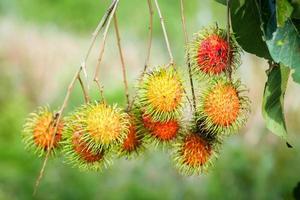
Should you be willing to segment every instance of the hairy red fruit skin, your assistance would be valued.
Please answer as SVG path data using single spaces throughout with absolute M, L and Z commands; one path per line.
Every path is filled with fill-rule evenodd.
M 226 67 L 227 67 L 228 61 L 232 57 L 232 53 L 231 50 L 228 58 L 228 51 L 230 46 L 226 40 L 220 36 L 215 34 L 209 36 L 200 43 L 198 51 L 198 56 L 197 60 L 200 70 L 206 73 L 219 74 L 224 71 L 225 71 Z
M 79 131 L 75 131 L 72 137 L 72 143 L 74 151 L 80 156 L 80 158 L 84 160 L 88 163 L 92 163 L 98 161 L 102 159 L 103 155 L 101 152 L 97 153 L 93 153 L 88 147 L 87 143 L 81 140 L 80 133 Z

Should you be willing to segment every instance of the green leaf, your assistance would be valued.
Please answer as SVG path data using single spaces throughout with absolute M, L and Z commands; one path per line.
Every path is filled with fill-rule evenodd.
M 268 40 L 267 43 L 270 53 L 274 61 L 278 63 L 281 63 L 295 70 L 293 74 L 293 80 L 296 82 L 300 83 L 300 36 L 298 31 L 294 24 L 293 24 L 291 20 L 287 20 L 284 26 L 282 27 L 278 27 L 276 31 L 273 35 L 272 39 Z
M 272 132 L 280 137 L 285 140 L 287 140 L 287 132 L 284 114 L 284 97 L 287 85 L 290 72 L 289 68 L 282 66 L 276 66 L 271 69 L 271 71 L 267 72 L 268 78 L 267 82 L 266 82 L 264 91 L 262 109 L 262 113 L 266 123 L 266 127 Z
M 285 22 L 291 15 L 293 11 L 293 7 L 291 5 L 288 1 L 289 0 L 277 0 L 276 3 L 276 11 L 277 21 L 277 25 L 281 27 L 282 26 L 284 26 Z
M 263 33 L 261 27 L 261 22 L 259 13 L 256 7 L 255 0 L 231 0 L 231 15 L 232 29 L 236 36 L 236 40 L 243 49 L 248 52 L 267 59 L 271 59 L 267 46 L 263 38 Z M 226 5 L 226 1 L 222 0 L 215 0 L 218 2 Z

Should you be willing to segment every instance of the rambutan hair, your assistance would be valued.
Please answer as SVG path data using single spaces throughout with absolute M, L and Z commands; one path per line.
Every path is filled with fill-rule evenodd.
M 150 116 L 154 121 L 167 121 L 175 119 L 181 116 L 184 99 L 184 90 L 181 79 L 177 71 L 173 67 L 169 67 L 161 66 L 148 73 L 145 73 L 140 84 L 138 88 L 138 93 L 139 103 L 144 110 L 145 114 Z
M 137 112 L 137 130 L 140 132 L 144 133 L 144 138 L 145 144 L 155 144 L 153 145 L 158 146 L 160 145 L 162 147 L 169 146 L 169 144 L 175 141 L 178 137 L 180 128 L 181 128 L 181 121 L 177 119 L 173 119 L 166 121 L 156 121 L 149 115 L 145 114 L 145 113 L 141 107 Z
M 57 126 L 57 129 L 55 127 L 57 122 L 54 118 L 53 112 L 49 111 L 49 107 L 39 107 L 35 112 L 29 114 L 23 127 L 23 131 L 22 135 L 23 141 L 25 145 L 25 149 L 32 151 L 39 156 L 45 155 L 49 149 L 52 156 L 60 146 L 60 142 L 62 138 L 62 134 L 64 127 L 64 123 L 62 119 Z M 51 142 L 54 135 L 54 139 L 52 145 Z M 56 130 L 55 137 L 54 132 Z
M 189 56 L 189 60 L 192 67 L 192 70 L 195 75 L 202 80 L 206 79 L 207 77 L 220 75 L 231 69 L 234 70 L 240 65 L 240 56 L 241 48 L 239 47 L 232 34 L 230 36 L 229 45 L 227 39 L 227 31 L 218 27 L 219 26 L 216 25 L 205 28 L 194 35 L 194 39 L 188 44 L 187 49 L 187 56 Z M 229 50 L 229 55 L 227 54 Z
M 79 121 L 82 126 L 83 132 L 85 133 L 81 138 L 88 144 L 88 148 L 91 148 L 95 150 L 102 149 L 107 149 L 114 148 L 121 144 L 125 138 L 129 130 L 129 126 L 130 124 L 128 114 L 122 111 L 122 109 L 118 108 L 117 105 L 110 106 L 103 102 L 100 103 L 96 102 L 83 105 L 74 113 L 78 117 Z
M 205 129 L 210 130 L 217 134 L 223 134 L 227 135 L 236 133 L 240 128 L 244 126 L 247 121 L 250 111 L 250 101 L 248 97 L 244 95 L 245 90 L 246 92 L 245 86 L 241 84 L 240 80 L 232 82 L 225 77 L 219 77 L 211 80 L 208 87 L 201 93 L 198 100 L 199 100 L 197 111 L 197 123 L 200 124 L 201 122 Z
M 63 147 L 63 152 L 66 159 L 66 163 L 70 164 L 74 167 L 78 167 L 79 169 L 84 171 L 88 170 L 93 171 L 98 171 L 108 167 L 112 163 L 111 160 L 112 154 L 109 149 L 97 148 L 99 149 L 90 148 L 88 143 L 83 140 L 83 136 L 88 133 L 86 133 L 83 128 L 83 125 L 77 110 L 77 113 L 71 115 L 66 118 L 66 128 L 64 129 L 63 136 L 64 140 L 62 141 Z
M 179 171 L 181 173 L 185 175 L 198 175 L 202 173 L 207 173 L 209 169 L 213 167 L 214 163 L 218 156 L 219 151 L 219 147 L 221 143 L 221 138 L 216 136 L 214 133 L 201 127 L 197 126 L 196 121 L 193 122 L 192 126 L 181 131 L 179 139 L 173 144 L 173 153 L 172 155 L 175 166 Z
M 130 112 L 129 114 L 128 112 L 130 122 L 129 129 L 129 131 L 126 136 L 122 143 L 118 146 L 118 152 L 119 156 L 123 156 L 127 158 L 132 158 L 138 156 L 144 149 L 144 132 L 139 129 L 138 128 L 138 120 L 136 115 L 136 111 L 134 110 L 138 109 L 134 107 Z

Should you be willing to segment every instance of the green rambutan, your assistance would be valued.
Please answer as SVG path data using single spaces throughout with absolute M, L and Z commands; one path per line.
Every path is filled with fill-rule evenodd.
M 190 43 L 187 48 L 187 52 L 194 74 L 195 74 L 202 79 L 209 76 L 214 76 L 219 75 L 229 70 L 229 68 L 236 69 L 240 62 L 240 48 L 232 35 L 230 35 L 230 41 L 228 44 L 227 37 L 227 30 L 221 29 L 216 25 L 208 28 L 205 28 L 197 33 L 195 35 L 194 39 Z
M 23 135 L 23 141 L 25 144 L 25 148 L 34 151 L 38 156 L 42 156 L 46 154 L 49 149 L 50 149 L 52 155 L 59 147 L 59 143 L 62 138 L 62 133 L 64 126 L 63 120 L 60 120 L 58 126 L 54 116 L 53 112 L 49 111 L 48 107 L 39 107 L 36 112 L 30 114 L 27 119 L 24 125 L 23 132 L 22 137 Z M 57 125 L 56 133 L 54 133 L 56 124 Z M 51 142 L 54 135 L 54 139 L 51 145 Z
M 139 103 L 144 110 L 145 114 L 150 116 L 154 121 L 160 121 L 162 122 L 176 119 L 181 116 L 184 98 L 184 90 L 181 79 L 178 73 L 172 66 L 167 68 L 163 66 L 158 68 L 151 72 L 145 74 L 138 89 Z

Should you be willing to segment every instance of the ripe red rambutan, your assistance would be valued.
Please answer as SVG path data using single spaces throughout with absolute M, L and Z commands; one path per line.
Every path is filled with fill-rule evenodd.
M 203 29 L 203 30 L 195 34 L 195 38 L 189 43 L 187 51 L 191 65 L 195 74 L 198 74 L 200 78 L 212 75 L 218 75 L 229 70 L 229 66 L 232 69 L 236 69 L 240 62 L 240 49 L 231 34 L 229 42 L 227 40 L 227 30 L 221 29 L 217 26 L 212 27 Z

